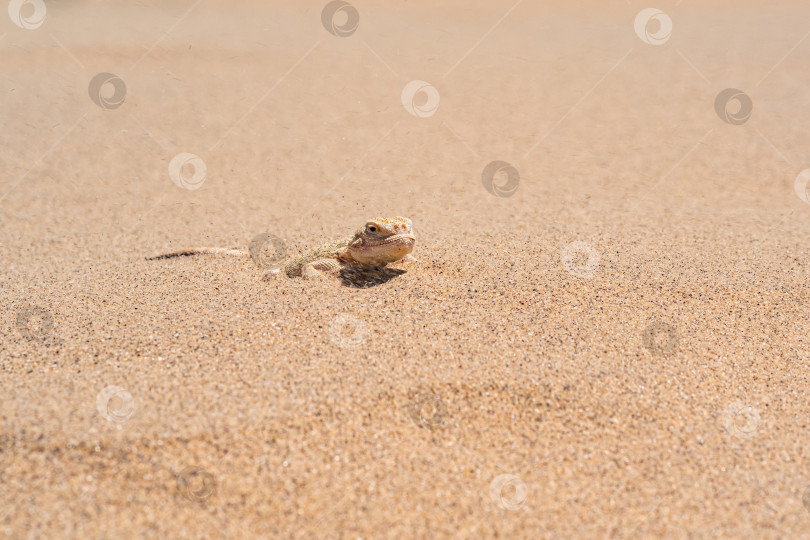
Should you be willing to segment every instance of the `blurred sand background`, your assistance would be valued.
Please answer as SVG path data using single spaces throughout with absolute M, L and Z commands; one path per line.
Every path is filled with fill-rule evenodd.
M 801 501 L 810 481 L 808 417 L 808 206 L 794 191 L 794 180 L 810 163 L 810 6 L 805 2 L 659 2 L 674 27 L 664 44 L 646 44 L 634 30 L 634 17 L 649 4 L 635 2 L 352 2 L 361 20 L 355 32 L 343 38 L 329 33 L 320 19 L 326 2 L 201 2 L 49 2 L 42 26 L 26 30 L 0 16 L 2 107 L 0 202 L 3 323 L 0 329 L 0 533 L 11 538 L 648 538 L 797 538 L 810 536 L 810 514 Z M 259 232 L 283 238 L 289 252 L 348 233 L 372 216 L 409 215 L 417 228 L 416 265 L 382 285 L 355 289 L 335 279 L 262 281 L 263 270 L 251 261 L 214 257 L 147 262 L 145 255 L 203 245 L 245 248 Z M 429 82 L 441 98 L 436 113 L 415 117 L 401 104 L 402 89 L 413 79 Z M 500 159 L 519 171 L 519 187 L 511 197 L 492 196 L 481 183 L 484 166 Z M 181 189 L 168 175 L 171 159 L 182 152 L 198 155 L 207 169 L 200 189 Z M 725 88 L 742 89 L 754 105 L 750 118 L 739 126 L 721 121 L 714 99 Z M 90 98 L 88 84 L 99 73 L 111 72 L 127 85 L 124 104 L 106 111 Z

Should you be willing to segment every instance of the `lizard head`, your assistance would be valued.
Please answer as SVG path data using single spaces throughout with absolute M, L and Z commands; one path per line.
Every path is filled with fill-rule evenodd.
M 364 265 L 383 265 L 400 260 L 411 252 L 416 240 L 412 227 L 412 220 L 402 217 L 395 217 L 391 218 L 375 218 L 368 221 L 363 227 L 358 230 L 348 244 L 348 252 L 354 260 Z

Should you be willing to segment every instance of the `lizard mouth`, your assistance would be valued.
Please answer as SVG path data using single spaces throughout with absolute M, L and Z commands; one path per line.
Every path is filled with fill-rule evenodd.
M 410 233 L 404 233 L 391 236 L 373 243 L 366 242 L 358 248 L 356 247 L 352 249 L 352 256 L 359 262 L 366 264 L 385 264 L 395 262 L 399 260 L 410 253 L 414 246 L 416 239 L 414 235 Z
M 387 240 L 393 243 L 412 246 L 415 244 L 416 239 L 414 235 L 410 233 L 405 233 L 403 234 L 399 234 L 392 237 Z
M 415 243 L 416 239 L 414 235 L 409 233 L 396 235 L 386 240 L 383 243 L 391 247 L 395 247 L 406 251 L 401 255 L 403 256 L 411 252 Z

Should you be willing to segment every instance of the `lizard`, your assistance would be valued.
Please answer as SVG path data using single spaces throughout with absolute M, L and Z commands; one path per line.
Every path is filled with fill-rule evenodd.
M 411 219 L 397 216 L 390 218 L 378 217 L 369 220 L 352 235 L 327 243 L 305 252 L 299 256 L 286 259 L 278 268 L 271 269 L 266 278 L 271 277 L 283 270 L 288 277 L 301 277 L 311 279 L 327 274 L 338 274 L 345 269 L 362 270 L 371 270 L 383 268 L 389 264 L 401 261 L 406 262 L 415 260 L 411 253 L 416 240 L 413 230 Z M 148 261 L 203 254 L 219 254 L 245 256 L 251 254 L 246 251 L 223 248 L 202 247 L 168 253 L 147 258 Z

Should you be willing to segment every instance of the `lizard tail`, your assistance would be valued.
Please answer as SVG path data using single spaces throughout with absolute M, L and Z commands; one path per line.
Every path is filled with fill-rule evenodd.
M 167 253 L 146 258 L 146 260 L 159 260 L 187 256 L 210 254 L 240 256 L 246 256 L 250 253 L 241 250 L 224 248 L 202 247 Z

